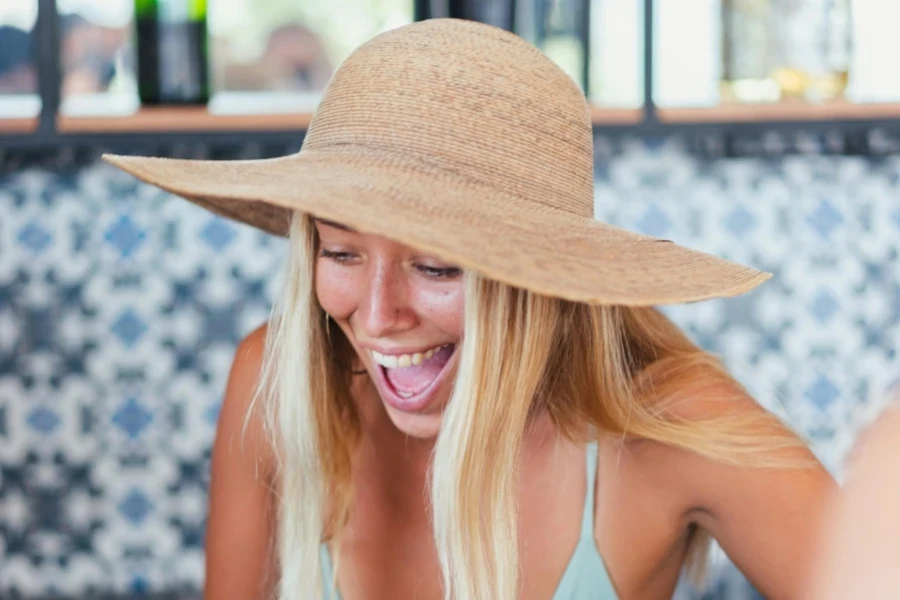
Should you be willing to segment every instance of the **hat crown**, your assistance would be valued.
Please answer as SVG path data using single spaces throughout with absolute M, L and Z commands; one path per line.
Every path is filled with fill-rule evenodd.
M 593 219 L 593 175 L 592 132 L 587 102 L 576 84 L 548 59 L 521 38 L 491 26 L 456 20 L 424 21 L 382 34 L 356 50 L 333 75 L 299 153 L 287 157 L 244 161 L 181 160 L 105 155 L 105 159 L 142 179 L 223 215 L 279 235 L 289 235 L 293 215 L 299 212 L 386 237 L 496 281 L 544 295 L 597 304 L 647 306 L 736 295 L 748 291 L 770 277 L 764 273 L 671 243 L 620 229 Z
M 469 184 L 474 191 L 485 188 L 501 192 L 515 203 L 508 210 L 531 210 L 548 206 L 583 217 L 593 217 L 593 152 L 590 113 L 584 94 L 573 80 L 552 61 L 519 36 L 486 24 L 454 19 L 430 19 L 388 31 L 363 44 L 343 62 L 330 81 L 306 135 L 301 152 L 338 153 L 409 165 L 448 178 L 448 184 Z

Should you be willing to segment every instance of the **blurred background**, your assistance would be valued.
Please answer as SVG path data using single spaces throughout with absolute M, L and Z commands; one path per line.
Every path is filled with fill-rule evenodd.
M 259 158 L 296 152 L 323 88 L 336 67 L 356 46 L 380 32 L 433 15 L 472 18 L 513 30 L 541 48 L 583 87 L 592 105 L 596 154 L 596 217 L 774 272 L 774 279 L 747 296 L 665 309 L 702 346 L 718 354 L 756 397 L 798 431 L 837 478 L 856 435 L 881 409 L 882 392 L 900 377 L 900 40 L 900 4 L 887 0 L 197 0 L 0 0 L 0 598 L 199 598 L 202 587 L 208 459 L 225 380 L 237 341 L 266 318 L 284 249 L 283 241 L 219 218 L 118 172 L 97 159 L 105 151 L 202 158 Z M 718 550 L 707 587 L 679 586 L 679 599 L 740 599 L 760 597 Z

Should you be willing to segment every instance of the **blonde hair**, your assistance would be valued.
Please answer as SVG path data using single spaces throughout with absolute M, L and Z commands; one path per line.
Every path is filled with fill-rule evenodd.
M 452 397 L 444 413 L 431 467 L 431 494 L 434 536 L 447 600 L 514 600 L 519 592 L 517 525 L 517 477 L 523 438 L 533 416 L 543 411 L 569 439 L 585 439 L 586 427 L 631 439 L 646 439 L 680 447 L 717 461 L 759 466 L 784 466 L 785 460 L 779 449 L 799 447 L 803 443 L 765 411 L 734 410 L 702 420 L 678 416 L 677 405 L 706 384 L 715 389 L 741 389 L 716 359 L 693 344 L 680 329 L 654 308 L 594 306 L 544 296 L 467 273 L 463 343 Z M 273 308 L 258 391 L 250 408 L 263 411 L 265 427 L 274 449 L 279 483 L 277 542 L 279 581 L 276 592 L 278 600 L 321 598 L 323 582 L 321 576 L 320 545 L 338 537 L 351 512 L 350 462 L 361 431 L 349 384 L 352 347 L 319 306 L 314 294 L 315 229 L 309 216 L 297 215 L 292 223 L 290 249 L 283 286 Z M 709 537 L 696 530 L 687 558 L 700 575 Z

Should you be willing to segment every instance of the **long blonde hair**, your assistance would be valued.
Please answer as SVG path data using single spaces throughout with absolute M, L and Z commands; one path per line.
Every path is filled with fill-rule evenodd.
M 543 410 L 569 439 L 583 439 L 589 429 L 633 439 L 646 439 L 680 447 L 720 462 L 777 467 L 785 462 L 778 450 L 802 445 L 798 439 L 765 411 L 736 411 L 705 420 L 679 418 L 672 408 L 706 383 L 741 389 L 716 359 L 693 344 L 680 329 L 653 307 L 592 306 L 544 296 L 467 273 L 463 338 L 457 376 L 436 443 L 431 472 L 433 530 L 447 600 L 514 600 L 519 594 L 517 523 L 517 477 L 523 437 L 532 417 Z M 290 248 L 282 290 L 276 299 L 266 341 L 260 384 L 250 409 L 262 411 L 265 428 L 274 449 L 279 484 L 277 542 L 279 581 L 276 594 L 279 600 L 320 598 L 324 583 L 321 576 L 321 543 L 337 539 L 351 512 L 350 459 L 360 436 L 360 421 L 350 394 L 348 366 L 352 360 L 352 347 L 320 308 L 314 294 L 315 229 L 309 216 L 297 215 L 292 223 Z M 701 568 L 709 538 L 699 531 L 693 538 L 688 559 Z

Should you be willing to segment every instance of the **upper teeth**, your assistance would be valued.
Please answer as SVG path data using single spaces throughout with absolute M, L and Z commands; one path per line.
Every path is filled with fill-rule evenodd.
M 375 363 L 388 368 L 405 368 L 413 365 L 417 366 L 422 364 L 424 360 L 430 359 L 434 354 L 443 348 L 451 344 L 446 344 L 425 351 L 411 354 L 393 355 L 386 355 L 372 350 L 372 355 Z

